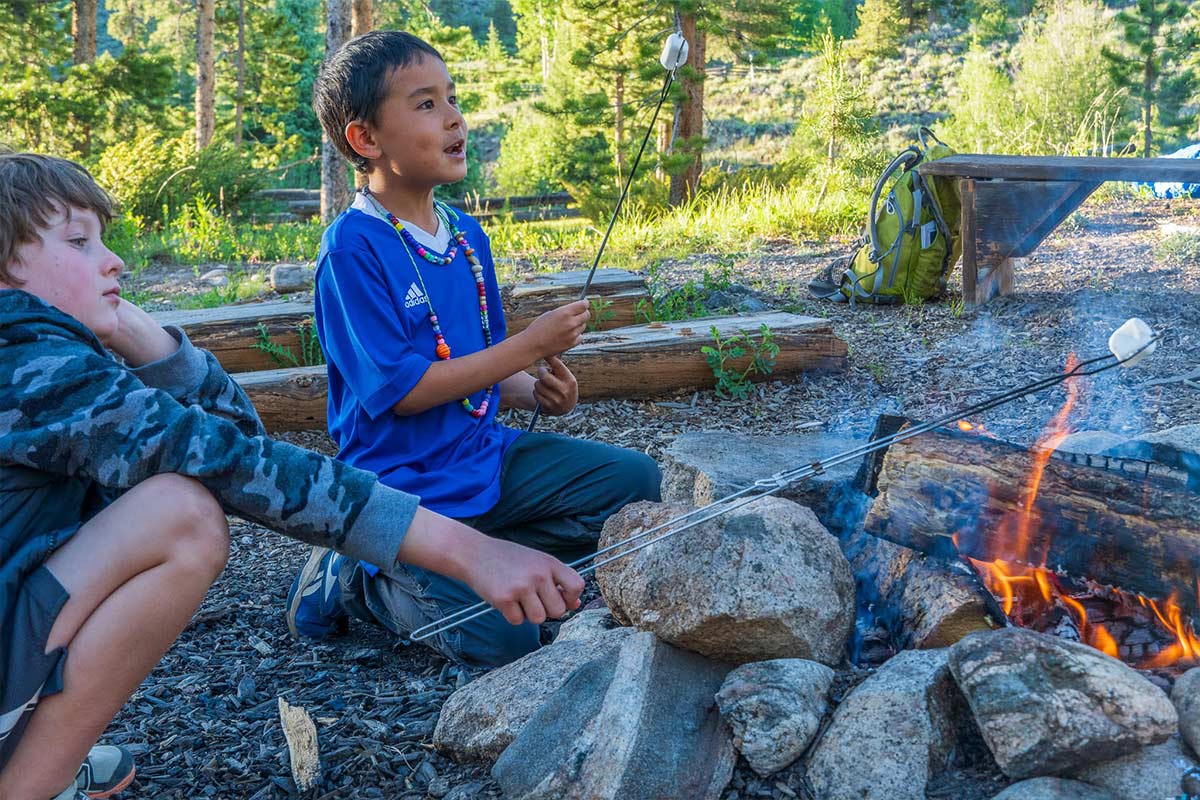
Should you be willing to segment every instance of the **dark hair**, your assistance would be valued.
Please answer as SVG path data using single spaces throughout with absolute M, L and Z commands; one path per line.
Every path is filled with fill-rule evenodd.
M 40 237 L 39 231 L 49 228 L 51 218 L 58 213 L 65 212 L 69 219 L 72 207 L 96 212 L 103 229 L 114 216 L 112 199 L 94 180 L 88 171 L 77 163 L 57 157 L 28 153 L 16 153 L 0 148 L 0 280 L 13 286 L 20 283 L 9 269 L 17 259 L 17 250 L 21 245 L 37 241 Z
M 428 56 L 444 61 L 440 53 L 425 41 L 407 32 L 393 31 L 373 31 L 350 40 L 322 63 L 314 87 L 313 108 L 326 134 L 342 154 L 360 171 L 366 171 L 368 161 L 352 149 L 345 135 L 345 127 L 352 121 L 376 123 L 378 110 L 387 95 L 389 77 L 394 69 L 405 67 Z

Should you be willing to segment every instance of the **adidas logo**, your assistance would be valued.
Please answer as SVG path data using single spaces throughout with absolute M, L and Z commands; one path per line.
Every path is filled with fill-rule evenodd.
M 412 283 L 406 295 L 405 302 L 405 308 L 408 309 L 418 305 L 426 304 L 427 298 L 424 292 L 418 284 Z

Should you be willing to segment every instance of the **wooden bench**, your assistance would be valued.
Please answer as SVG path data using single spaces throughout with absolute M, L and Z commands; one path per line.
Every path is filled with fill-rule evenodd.
M 1012 294 L 1014 267 L 1030 254 L 1045 238 L 1105 181 L 1200 183 L 1200 159 L 1052 157 L 1038 157 L 961 154 L 922 164 L 917 168 L 924 176 L 947 176 L 960 178 L 963 279 L 963 299 L 968 308 L 983 304 L 996 294 Z

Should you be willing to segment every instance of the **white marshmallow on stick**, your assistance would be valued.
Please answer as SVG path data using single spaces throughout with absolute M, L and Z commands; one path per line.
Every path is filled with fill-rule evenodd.
M 673 32 L 667 39 L 659 61 L 665 69 L 672 72 L 685 63 L 688 57 L 689 47 L 687 40 L 679 32 Z
M 1139 318 L 1131 318 L 1113 332 L 1109 339 L 1108 345 L 1111 352 L 1121 363 L 1122 367 L 1130 368 L 1155 351 L 1157 344 L 1153 331 L 1147 323 Z

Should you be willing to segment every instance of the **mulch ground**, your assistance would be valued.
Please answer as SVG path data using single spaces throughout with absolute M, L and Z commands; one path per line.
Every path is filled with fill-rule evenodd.
M 1200 263 L 1174 262 L 1154 255 L 1165 224 L 1200 225 L 1200 203 L 1123 200 L 1094 201 L 1042 246 L 1016 279 L 1017 295 L 994 302 L 979 312 L 962 314 L 954 284 L 949 299 L 921 306 L 851 308 L 806 299 L 803 284 L 845 246 L 816 243 L 776 243 L 737 258 L 733 278 L 741 288 L 770 306 L 828 318 L 850 346 L 850 367 L 842 374 L 763 382 L 746 401 L 721 400 L 711 392 L 688 393 L 651 402 L 606 402 L 581 407 L 566 418 L 546 420 L 542 428 L 639 449 L 657 456 L 679 433 L 701 429 L 771 434 L 811 431 L 862 433 L 885 411 L 926 419 L 1062 369 L 1071 353 L 1083 357 L 1105 353 L 1108 334 L 1127 317 L 1141 316 L 1165 336 L 1158 353 L 1137 371 L 1116 370 L 1089 380 L 1071 421 L 1075 428 L 1134 433 L 1200 422 L 1200 390 L 1182 382 L 1145 387 L 1148 382 L 1189 372 L 1200 365 Z M 470 676 L 423 649 L 358 624 L 347 635 L 318 645 L 290 641 L 282 613 L 288 588 L 306 553 L 303 546 L 245 522 L 233 520 L 231 561 L 191 625 L 115 720 L 104 740 L 127 745 L 137 753 L 139 773 L 126 798 L 278 798 L 298 796 L 289 773 L 287 749 L 278 718 L 277 697 L 307 709 L 318 726 L 324 778 L 307 798 L 467 798 L 500 796 L 484 765 L 458 765 L 433 752 L 431 735 L 442 701 Z M 1066 396 L 1060 388 L 998 408 L 982 419 L 994 436 L 1031 444 Z M 725 798 L 809 797 L 802 767 L 762 780 L 741 764 Z M 1000 787 L 992 770 L 968 765 L 934 783 L 937 797 L 986 798 Z M 675 287 L 716 267 L 717 253 L 664 264 L 660 272 Z M 331 444 L 321 433 L 287 437 L 328 452 Z

